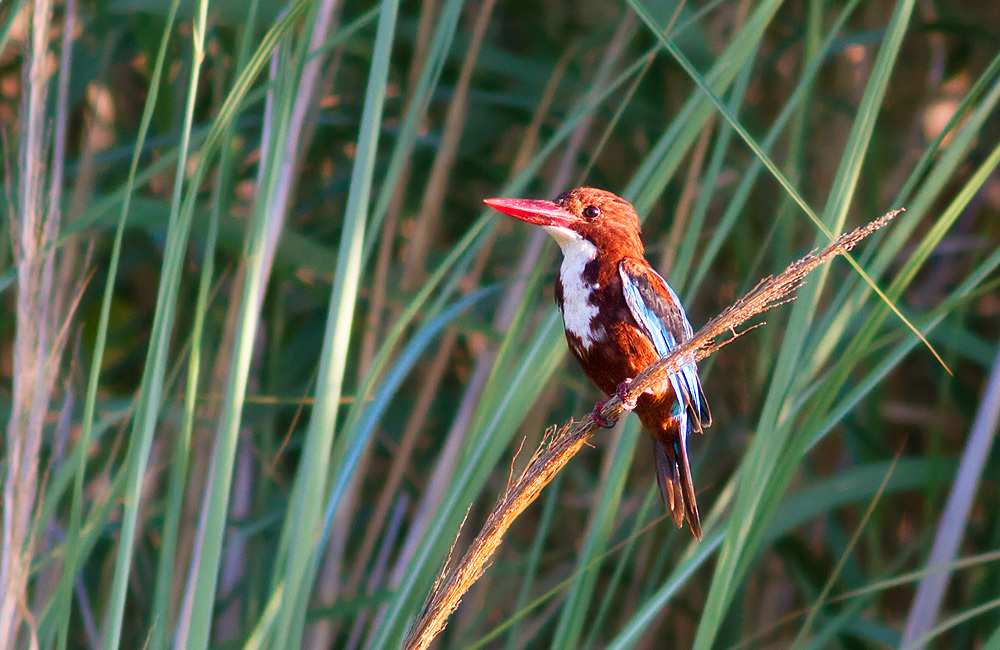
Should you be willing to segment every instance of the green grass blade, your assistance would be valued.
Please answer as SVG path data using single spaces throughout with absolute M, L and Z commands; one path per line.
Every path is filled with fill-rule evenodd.
M 161 368 L 165 361 L 166 336 L 164 330 L 171 326 L 170 307 L 158 301 L 154 328 L 140 391 L 140 401 L 135 414 L 132 443 L 129 449 L 129 462 L 123 471 L 128 475 L 130 501 L 126 502 L 119 550 L 116 558 L 115 575 L 104 639 L 104 650 L 117 650 L 126 595 L 127 578 L 131 563 L 137 513 L 140 497 L 142 480 L 151 443 L 155 414 L 141 423 L 138 415 L 149 413 L 151 409 L 150 402 L 157 398 L 157 374 L 162 371 L 152 367 L 154 363 Z M 117 274 L 125 222 L 132 190 L 127 188 L 119 222 L 103 300 L 97 341 L 89 378 L 81 447 L 86 450 L 92 424 L 100 369 L 104 353 L 114 280 Z M 126 187 L 134 185 L 141 150 L 156 102 L 155 89 L 147 102 Z M 174 0 L 170 8 L 154 70 L 155 88 L 159 86 L 171 31 L 179 2 Z M 74 490 L 74 502 L 78 517 L 82 510 L 82 487 L 86 458 L 83 453 Z M 71 541 L 67 556 L 74 559 L 68 565 L 63 589 L 66 599 L 70 594 L 77 552 Z M 182 176 L 175 181 L 180 184 Z
M 209 296 L 214 275 L 215 258 L 222 207 L 225 202 L 223 193 L 231 188 L 234 171 L 232 167 L 232 149 L 224 148 L 221 153 L 220 166 L 212 203 L 212 213 L 209 219 L 208 230 L 192 325 L 191 348 L 187 372 L 188 379 L 184 401 L 184 425 L 175 442 L 168 481 L 162 539 L 153 598 L 152 623 L 148 642 L 150 650 L 162 650 L 167 647 L 172 629 L 169 609 L 177 550 L 177 540 L 181 532 L 181 519 L 185 487 L 190 459 L 192 434 L 195 424 L 204 330 Z M 250 46 L 259 0 L 252 0 L 249 10 L 249 19 L 243 30 L 238 69 L 244 68 L 250 55 Z M 231 122 L 225 140 L 231 139 L 235 131 L 235 122 Z
M 288 548 L 283 564 L 286 603 L 298 603 L 283 607 L 276 620 L 275 647 L 297 647 L 304 621 L 305 602 L 302 594 L 309 592 L 305 579 L 309 576 L 315 541 L 313 535 L 300 533 L 314 529 L 321 517 L 324 493 L 319 487 L 327 482 L 331 445 L 343 384 L 362 261 L 362 255 L 382 112 L 384 104 L 389 63 L 398 6 L 398 0 L 383 0 L 359 132 L 357 154 L 352 172 L 337 267 L 319 367 L 315 401 L 306 434 L 301 465 L 297 473 L 288 518 L 290 528 L 299 531 Z
M 603 482 L 600 497 L 595 504 L 587 535 L 580 549 L 577 561 L 578 566 L 591 568 L 580 572 L 567 589 L 565 602 L 551 644 L 552 648 L 580 647 L 583 629 L 591 614 L 590 602 L 597 587 L 598 566 L 593 566 L 593 560 L 606 552 L 615 516 L 618 512 L 634 450 L 642 434 L 637 417 L 627 419 L 612 453 L 610 471 Z
M 695 642 L 695 649 L 707 649 L 712 645 L 722 623 L 722 619 L 751 560 L 756 554 L 769 512 L 791 478 L 791 467 L 779 468 L 778 462 L 791 430 L 782 420 L 783 404 L 797 379 L 796 370 L 809 327 L 814 318 L 819 288 L 823 287 L 824 269 L 820 269 L 817 278 L 811 278 L 795 303 L 777 362 L 773 382 L 758 423 L 758 432 L 768 431 L 768 435 L 758 435 L 751 444 L 743 465 L 744 482 L 739 490 L 726 541 L 722 548 Z M 871 138 L 875 118 L 884 96 L 889 76 L 907 26 L 913 3 L 904 0 L 898 4 L 888 29 L 849 139 L 821 222 L 838 231 L 842 228 L 851 196 L 856 186 L 861 164 Z

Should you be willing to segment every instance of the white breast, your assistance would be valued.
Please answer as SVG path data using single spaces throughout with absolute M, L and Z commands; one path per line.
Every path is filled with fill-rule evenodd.
M 584 278 L 584 270 L 587 264 L 597 256 L 597 250 L 595 246 L 570 229 L 559 227 L 546 227 L 547 231 L 554 237 L 559 244 L 563 254 L 563 259 L 560 269 L 560 279 L 563 291 L 562 314 L 566 330 L 580 338 L 584 350 L 589 350 L 595 341 L 602 340 L 605 336 L 603 329 L 597 330 L 592 327 L 592 321 L 598 313 L 598 307 L 590 302 L 591 292 L 598 287 L 587 284 Z

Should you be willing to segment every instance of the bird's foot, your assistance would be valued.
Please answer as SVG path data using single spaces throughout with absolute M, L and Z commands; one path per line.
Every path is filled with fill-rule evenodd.
M 608 429 L 612 428 L 617 424 L 618 418 L 614 416 L 607 418 L 601 415 L 601 411 L 606 402 L 597 402 L 592 413 L 592 419 L 599 427 Z
M 637 399 L 627 397 L 627 389 L 632 382 L 632 378 L 627 378 L 618 385 L 616 389 L 616 394 L 621 401 L 624 407 L 629 410 L 635 410 L 637 403 Z
M 606 428 L 613 428 L 617 423 L 619 418 L 617 416 L 607 417 L 602 416 L 601 412 L 606 402 L 601 401 L 595 404 L 592 414 L 592 418 L 599 427 Z M 627 390 L 633 379 L 628 378 L 621 382 L 616 389 L 616 395 L 627 410 L 635 410 L 637 399 L 627 397 Z

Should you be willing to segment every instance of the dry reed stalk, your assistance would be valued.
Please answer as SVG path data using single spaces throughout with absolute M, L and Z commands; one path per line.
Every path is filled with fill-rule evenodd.
M 480 6 L 472 30 L 472 35 L 443 124 L 441 142 L 431 167 L 419 211 L 412 230 L 412 236 L 405 254 L 402 278 L 403 289 L 411 289 L 423 282 L 428 256 L 431 250 L 431 243 L 440 223 L 449 176 L 458 158 L 457 154 L 467 120 L 471 79 L 497 0 L 484 0 Z
M 463 596 L 483 573 L 511 523 L 537 498 L 541 491 L 599 428 L 590 415 L 574 427 L 572 421 L 557 431 L 550 431 L 520 476 L 510 485 L 489 516 L 482 530 L 457 565 L 449 571 L 447 562 L 402 645 L 408 650 L 421 650 L 427 647 L 442 630 Z M 766 278 L 747 294 L 710 321 L 690 339 L 639 373 L 625 393 L 626 400 L 634 401 L 646 390 L 659 386 L 684 365 L 707 357 L 745 332 L 736 333 L 736 328 L 752 317 L 788 301 L 791 294 L 801 286 L 807 274 L 836 255 L 845 254 L 867 236 L 881 228 L 903 210 L 891 212 L 838 238 L 818 253 L 813 252 L 791 264 L 779 275 Z M 604 404 L 600 416 L 613 421 L 628 410 L 619 396 L 613 396 Z M 727 333 L 732 335 L 719 343 L 718 338 Z

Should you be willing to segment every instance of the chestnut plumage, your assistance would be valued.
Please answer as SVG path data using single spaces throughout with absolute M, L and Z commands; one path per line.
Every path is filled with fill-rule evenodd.
M 554 202 L 522 199 L 485 199 L 485 203 L 501 212 L 545 228 L 559 244 L 563 254 L 554 294 L 563 318 L 568 346 L 592 382 L 606 394 L 611 396 L 651 363 L 693 334 L 679 298 L 644 258 L 639 221 L 632 204 L 609 192 L 583 186 L 561 195 Z M 701 540 L 701 525 L 689 462 L 687 445 L 689 434 L 710 426 L 711 416 L 698 377 L 696 365 L 692 362 L 681 369 L 656 393 L 645 393 L 637 400 L 635 410 L 643 426 L 652 436 L 659 488 L 678 528 L 687 520 L 695 537 Z

